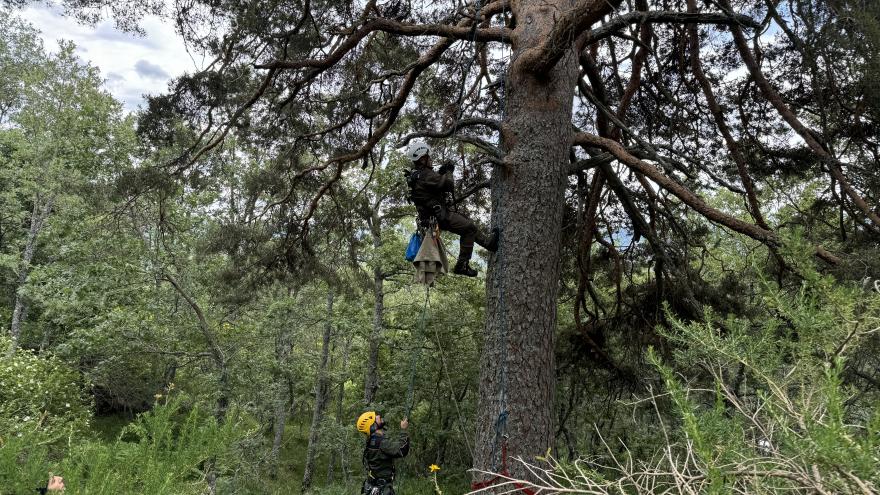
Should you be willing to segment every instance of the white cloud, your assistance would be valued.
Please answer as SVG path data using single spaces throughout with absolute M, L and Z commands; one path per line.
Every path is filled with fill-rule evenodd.
M 107 90 L 123 103 L 128 111 L 134 110 L 144 102 L 143 94 L 158 94 L 166 91 L 169 79 L 198 69 L 207 63 L 203 58 L 193 58 L 187 51 L 182 39 L 175 31 L 173 26 L 154 16 L 147 17 L 141 23 L 145 36 L 118 31 L 112 21 L 103 21 L 94 26 L 81 24 L 74 19 L 64 16 L 61 11 L 43 6 L 26 8 L 21 12 L 21 16 L 40 30 L 47 50 L 57 52 L 60 40 L 69 40 L 75 44 L 78 56 L 100 69 Z

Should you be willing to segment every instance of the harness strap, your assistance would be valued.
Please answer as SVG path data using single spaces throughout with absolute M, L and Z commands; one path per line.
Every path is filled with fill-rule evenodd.
M 375 480 L 382 481 L 386 484 L 392 483 L 396 474 L 396 469 L 393 464 L 391 465 L 392 479 L 378 478 L 374 477 L 367 458 L 367 454 L 369 450 L 380 450 L 383 437 L 371 435 L 367 440 L 362 457 L 362 462 L 370 480 Z M 375 436 L 375 446 L 370 446 L 374 439 Z

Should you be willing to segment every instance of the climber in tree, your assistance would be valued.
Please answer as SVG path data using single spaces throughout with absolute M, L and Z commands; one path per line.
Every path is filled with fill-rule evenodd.
M 413 169 L 408 176 L 408 182 L 410 189 L 410 198 L 417 208 L 420 224 L 426 224 L 433 216 L 441 229 L 460 235 L 460 248 L 457 262 L 452 272 L 460 275 L 475 277 L 478 272 L 469 266 L 475 242 L 493 253 L 498 249 L 499 231 L 495 228 L 490 236 L 481 231 L 471 219 L 449 209 L 451 202 L 448 198 L 454 189 L 454 164 L 448 163 L 441 166 L 438 170 L 434 171 L 430 154 L 431 149 L 425 142 L 416 140 L 410 142 L 406 150 L 407 157 L 411 160 Z
M 368 475 L 362 487 L 362 494 L 369 495 L 394 495 L 393 482 L 395 475 L 394 461 L 407 455 L 410 448 L 409 438 L 407 433 L 408 421 L 405 417 L 400 423 L 401 432 L 397 438 L 386 437 L 386 424 L 381 415 L 372 410 L 364 413 L 357 419 L 356 426 L 358 430 L 368 436 L 363 455 L 363 463 Z

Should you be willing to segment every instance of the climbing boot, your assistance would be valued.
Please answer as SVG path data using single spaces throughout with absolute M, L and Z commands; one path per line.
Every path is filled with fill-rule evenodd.
M 459 260 L 456 264 L 453 270 L 453 273 L 469 277 L 477 277 L 478 272 L 469 266 L 469 260 Z
M 476 239 L 477 244 L 478 244 L 486 249 L 491 252 L 495 252 L 497 251 L 500 238 L 500 229 L 496 227 L 491 230 L 491 235 L 487 236 L 481 232 L 477 234 Z

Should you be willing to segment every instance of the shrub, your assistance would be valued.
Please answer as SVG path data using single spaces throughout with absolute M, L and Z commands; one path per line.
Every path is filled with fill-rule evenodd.
M 12 356 L 0 360 L 0 433 L 8 437 L 19 436 L 29 433 L 31 438 L 42 444 L 50 444 L 69 437 L 88 428 L 91 411 L 91 403 L 78 373 L 53 355 L 44 353 L 39 355 L 27 350 L 19 350 Z M 7 348 L 9 339 L 0 339 L 0 348 Z
M 704 322 L 682 322 L 670 317 L 670 325 L 660 330 L 673 350 L 664 355 L 649 349 L 648 358 L 658 372 L 662 389 L 651 392 L 643 403 L 650 404 L 658 419 L 656 424 L 664 440 L 651 457 L 636 457 L 627 448 L 622 455 L 611 450 L 617 439 L 608 439 L 607 453 L 567 463 L 548 457 L 546 466 L 526 465 L 533 474 L 532 480 L 506 479 L 509 488 L 520 482 L 543 493 L 743 493 L 880 493 L 880 401 L 874 392 L 850 377 L 866 374 L 860 355 L 876 351 L 876 335 L 880 330 L 880 298 L 860 289 L 833 284 L 829 278 L 805 271 L 801 286 L 792 291 L 765 286 L 760 304 L 752 317 L 718 318 L 708 313 Z

